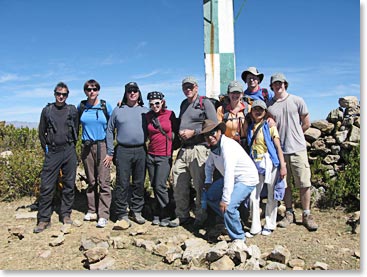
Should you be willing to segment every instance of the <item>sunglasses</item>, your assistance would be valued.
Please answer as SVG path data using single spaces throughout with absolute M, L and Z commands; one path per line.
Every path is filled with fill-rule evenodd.
M 148 104 L 150 105 L 150 107 L 156 106 L 160 106 L 161 104 L 161 102 L 159 101 L 156 102 Z
M 98 88 L 86 88 L 86 91 L 89 92 L 94 91 L 98 91 Z
M 138 91 L 138 89 L 136 88 L 131 88 L 129 89 L 128 89 L 127 93 L 137 93 Z
M 253 75 L 248 75 L 247 78 L 249 80 L 255 80 L 259 81 L 261 79 L 257 76 Z
M 280 81 L 276 81 L 271 84 L 274 85 L 280 86 L 284 83 Z
M 68 95 L 68 93 L 55 92 L 56 95 L 59 96 L 67 97 Z
M 211 136 L 215 136 L 217 132 L 217 130 L 213 130 L 209 132 L 204 134 L 204 138 L 209 138 Z
M 194 86 L 193 84 L 187 84 L 183 85 L 183 90 L 184 90 L 188 89 L 193 90 Z

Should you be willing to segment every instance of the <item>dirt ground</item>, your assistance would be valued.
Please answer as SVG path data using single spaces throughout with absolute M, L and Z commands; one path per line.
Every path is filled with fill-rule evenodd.
M 52 227 L 39 234 L 32 233 L 36 223 L 36 219 L 15 219 L 17 207 L 33 203 L 34 199 L 25 198 L 9 203 L 0 203 L 0 217 L 2 221 L 2 228 L 0 228 L 0 243 L 1 247 L 0 270 L 87 270 L 83 265 L 84 255 L 80 249 L 82 236 L 95 232 L 116 234 L 129 236 L 130 231 L 138 226 L 134 223 L 130 229 L 123 231 L 112 231 L 113 222 L 109 221 L 108 226 L 102 230 L 95 227 L 95 222 L 84 222 L 81 227 L 72 227 L 71 234 L 66 234 L 64 243 L 56 247 L 49 246 L 49 242 L 53 239 L 51 235 L 59 232 L 62 225 L 58 220 L 58 215 L 54 213 L 52 219 Z M 293 224 L 287 229 L 278 228 L 271 236 L 267 237 L 259 235 L 246 240 L 247 245 L 256 244 L 262 252 L 269 252 L 278 244 L 285 246 L 291 252 L 291 259 L 298 258 L 305 260 L 305 270 L 311 269 L 314 262 L 322 262 L 327 264 L 329 270 L 360 270 L 360 259 L 356 253 L 360 253 L 360 234 L 352 234 L 350 226 L 346 225 L 347 214 L 341 209 L 335 209 L 323 211 L 314 208 L 313 214 L 319 225 L 319 229 L 315 232 L 308 232 L 301 224 L 301 210 L 296 209 L 297 224 Z M 116 260 L 113 269 L 118 270 L 187 270 L 187 266 L 181 265 L 164 263 L 161 257 L 152 254 L 141 248 L 131 245 L 126 249 L 114 249 L 110 246 L 108 256 Z M 164 237 L 171 237 L 180 233 L 184 233 L 192 237 L 200 235 L 191 230 L 182 227 L 172 228 L 153 226 L 147 221 L 143 226 L 148 230 L 138 238 L 155 240 Z M 23 240 L 9 238 L 8 229 L 23 225 L 25 231 Z M 72 214 L 72 218 L 82 221 L 85 211 L 80 208 L 75 208 Z M 39 256 L 49 249 L 51 254 L 45 259 Z M 83 205 L 83 197 L 79 195 L 79 207 Z

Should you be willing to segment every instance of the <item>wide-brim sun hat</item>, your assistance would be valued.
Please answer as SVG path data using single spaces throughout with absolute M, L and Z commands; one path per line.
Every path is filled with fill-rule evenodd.
M 264 77 L 264 74 L 259 72 L 256 67 L 250 67 L 248 68 L 244 71 L 242 72 L 241 76 L 242 80 L 246 83 L 246 79 L 248 74 L 252 74 L 259 77 L 259 84 L 261 83 Z
M 225 133 L 226 127 L 225 123 L 224 122 L 220 122 L 216 123 L 213 121 L 209 119 L 205 119 L 203 125 L 202 130 L 202 134 L 205 134 L 210 132 L 215 129 L 220 129 L 223 135 Z

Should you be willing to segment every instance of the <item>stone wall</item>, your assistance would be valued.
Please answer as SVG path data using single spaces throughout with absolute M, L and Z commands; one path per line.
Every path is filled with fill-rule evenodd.
M 360 142 L 360 103 L 356 96 L 346 96 L 339 99 L 339 107 L 331 111 L 325 120 L 318 120 L 311 123 L 311 127 L 305 132 L 305 137 L 308 145 L 307 146 L 310 164 L 313 164 L 320 156 L 322 160 L 321 170 L 326 170 L 331 178 L 336 178 L 337 173 L 345 168 L 346 156 L 353 148 L 358 146 Z M 320 187 L 323 183 L 324 180 L 315 180 L 313 177 L 313 185 L 316 187 Z

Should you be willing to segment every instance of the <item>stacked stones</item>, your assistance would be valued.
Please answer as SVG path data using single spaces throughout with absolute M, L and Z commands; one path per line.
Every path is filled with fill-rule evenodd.
M 328 115 L 326 120 L 318 120 L 311 123 L 311 127 L 305 132 L 305 136 L 308 146 L 307 145 L 310 164 L 314 163 L 317 159 L 321 157 L 321 165 L 320 170 L 326 170 L 331 178 L 336 178 L 338 172 L 344 169 L 347 155 L 353 148 L 358 146 L 360 142 L 360 104 L 356 96 L 346 96 L 339 99 L 339 108 L 331 111 Z M 315 187 L 320 187 L 325 185 L 325 180 L 316 180 L 313 178 L 312 182 Z

